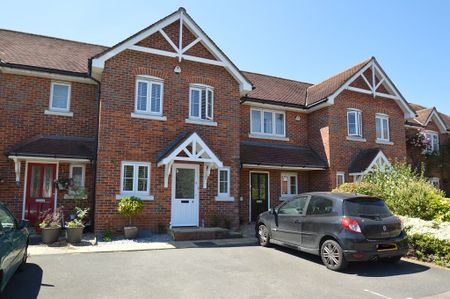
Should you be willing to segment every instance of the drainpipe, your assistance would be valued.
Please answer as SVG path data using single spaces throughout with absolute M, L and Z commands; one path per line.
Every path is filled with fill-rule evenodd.
M 92 218 L 92 229 L 94 233 L 95 231 L 95 218 L 96 198 L 96 194 L 97 172 L 97 162 L 99 137 L 100 115 L 100 106 L 101 86 L 101 82 L 93 77 L 91 71 L 91 60 L 89 60 L 89 76 L 92 80 L 96 82 L 98 87 L 96 95 L 97 105 L 97 121 L 96 138 L 96 142 L 94 158 L 93 165 L 93 176 L 94 180 L 93 185 L 93 192 L 94 196 L 93 200 L 92 209 L 91 209 L 93 217 Z

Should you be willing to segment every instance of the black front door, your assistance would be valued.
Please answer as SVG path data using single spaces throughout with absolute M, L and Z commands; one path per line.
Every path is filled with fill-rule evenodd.
M 251 173 L 251 187 L 250 185 L 251 193 L 251 221 L 256 221 L 257 216 L 261 213 L 268 210 L 268 173 Z

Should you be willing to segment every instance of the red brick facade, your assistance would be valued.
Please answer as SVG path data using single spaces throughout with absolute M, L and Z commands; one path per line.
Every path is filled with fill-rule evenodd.
M 346 181 L 354 180 L 349 175 L 349 166 L 361 150 L 379 148 L 390 161 L 406 159 L 405 112 L 395 100 L 349 90 L 342 91 L 331 101 L 321 103 L 331 92 L 343 85 L 353 72 L 376 60 L 369 59 L 336 76 L 329 85 L 317 84 L 313 105 L 307 106 L 307 91 L 313 84 L 265 76 L 263 86 L 271 97 L 277 97 L 276 86 L 284 86 L 279 98 L 271 98 L 258 101 L 247 101 L 251 88 L 242 88 L 245 76 L 223 57 L 220 50 L 212 51 L 210 42 L 206 39 L 194 45 L 198 36 L 183 26 L 181 43 L 179 37 L 179 20 L 165 23 L 164 32 L 172 40 L 173 46 L 160 31 L 155 31 L 124 49 L 120 49 L 128 40 L 107 50 L 113 52 L 103 64 L 94 62 L 102 56 L 100 46 L 95 46 L 96 56 L 88 55 L 84 61 L 77 61 L 74 65 L 89 65 L 89 72 L 76 75 L 70 74 L 62 80 L 60 75 L 40 70 L 41 77 L 33 77 L 30 73 L 12 74 L 0 70 L 1 151 L 5 152 L 39 134 L 56 136 L 89 137 L 94 139 L 98 148 L 91 163 L 87 163 L 85 183 L 90 195 L 85 205 L 93 208 L 95 231 L 121 231 L 127 220 L 118 214 L 117 208 L 121 193 L 121 165 L 124 161 L 149 163 L 150 193 L 144 203 L 144 211 L 133 222 L 140 227 L 154 231 L 169 227 L 172 213 L 172 173 L 168 178 L 168 186 L 165 188 L 165 165 L 159 165 L 159 156 L 183 133 L 189 134 L 197 133 L 224 166 L 230 168 L 230 197 L 228 201 L 218 201 L 218 169 L 213 169 L 207 179 L 207 187 L 203 188 L 203 164 L 198 161 L 183 161 L 200 166 L 198 225 L 213 226 L 219 219 L 233 228 L 249 221 L 251 196 L 249 179 L 251 172 L 265 172 L 269 174 L 268 191 L 268 207 L 280 203 L 282 172 L 296 173 L 298 180 L 298 192 L 328 191 L 336 187 L 336 172 L 345 172 Z M 255 142 L 306 149 L 318 155 L 324 161 L 325 167 L 293 167 L 262 165 L 242 166 L 240 142 L 247 143 Z M 21 165 L 20 184 L 16 186 L 13 160 L 4 155 L 0 159 L 0 199 L 21 219 L 23 210 L 26 161 L 37 160 L 58 162 L 59 177 L 68 177 L 70 161 L 63 158 L 42 160 L 37 158 L 23 160 Z M 156 77 L 163 82 L 162 117 L 135 117 L 136 81 L 138 76 Z M 260 107 L 285 112 L 285 138 L 256 138 L 250 134 L 250 107 Z M 200 84 L 212 87 L 214 92 L 213 121 L 199 124 L 189 120 L 190 84 Z M 44 113 L 49 106 L 51 78 L 71 84 L 70 109 L 74 116 L 49 115 Z M 347 112 L 349 108 L 358 109 L 362 116 L 362 140 L 347 140 Z M 389 116 L 390 144 L 376 143 L 375 116 L 378 112 Z M 57 192 L 57 204 L 66 206 L 66 215 L 74 206 L 73 200 L 65 199 L 64 192 Z M 360 88 L 367 87 L 360 77 L 349 86 Z M 379 85 L 378 92 L 390 93 L 384 85 Z M 448 140 L 448 134 L 441 134 L 441 144 Z M 445 184 L 449 179 L 434 171 L 432 175 L 441 176 Z M 432 121 L 426 129 L 438 130 Z M 343 80 L 339 86 L 332 85 L 338 81 Z M 252 73 L 253 78 L 264 76 Z M 369 69 L 365 76 L 371 77 Z

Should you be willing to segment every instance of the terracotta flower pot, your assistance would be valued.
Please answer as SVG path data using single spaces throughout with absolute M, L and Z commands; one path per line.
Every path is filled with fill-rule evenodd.
M 82 238 L 83 232 L 84 227 L 78 227 L 74 228 L 66 228 L 66 234 L 67 242 L 72 244 L 76 243 L 80 243 Z
M 124 227 L 124 235 L 126 239 L 133 239 L 137 237 L 138 232 L 138 228 L 136 227 Z
M 41 234 L 42 242 L 45 244 L 50 244 L 54 243 L 58 240 L 60 233 L 61 228 L 57 227 L 58 228 L 42 228 L 41 230 Z

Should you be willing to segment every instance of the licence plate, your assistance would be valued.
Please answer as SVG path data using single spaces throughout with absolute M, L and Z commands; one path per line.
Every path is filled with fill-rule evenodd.
M 397 244 L 393 243 L 390 243 L 386 244 L 378 244 L 377 247 L 377 251 L 381 252 L 386 251 L 393 251 L 398 250 Z

